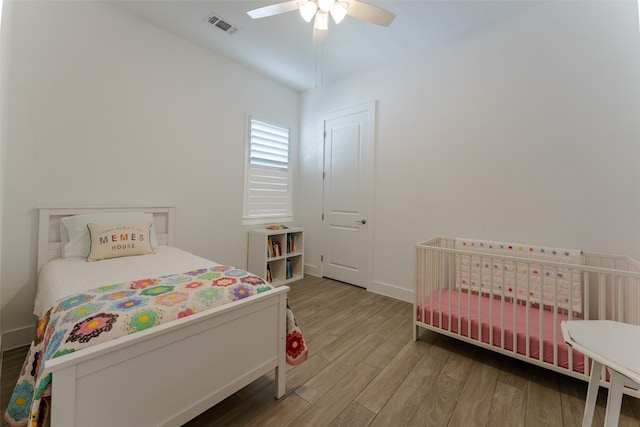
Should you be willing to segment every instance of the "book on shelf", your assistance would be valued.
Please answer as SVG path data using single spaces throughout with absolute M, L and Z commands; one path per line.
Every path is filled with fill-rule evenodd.
M 292 268 L 292 263 L 290 259 L 287 259 L 286 262 L 286 279 L 289 279 L 293 277 Z
M 282 244 L 279 240 L 274 240 L 270 237 L 268 237 L 267 240 L 267 257 L 278 257 L 283 255 L 282 248 Z
M 295 238 L 293 234 L 287 234 L 286 240 L 287 248 L 287 253 L 293 253 L 296 251 L 295 242 Z
M 272 276 L 271 265 L 269 264 L 267 264 L 266 275 L 266 281 L 270 283 L 272 282 Z

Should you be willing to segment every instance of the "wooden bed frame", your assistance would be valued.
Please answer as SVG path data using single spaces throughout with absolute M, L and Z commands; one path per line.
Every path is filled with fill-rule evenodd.
M 52 372 L 51 423 L 53 427 L 136 425 L 141 426 L 177 426 L 183 424 L 255 380 L 275 369 L 275 398 L 281 398 L 285 392 L 286 303 L 288 287 L 282 286 L 273 290 L 127 336 L 45 362 L 45 372 Z M 158 243 L 171 245 L 173 241 L 173 207 L 140 206 L 119 207 L 45 208 L 40 208 L 38 263 L 38 271 L 46 261 L 60 257 L 59 219 L 64 216 L 100 212 L 153 212 Z

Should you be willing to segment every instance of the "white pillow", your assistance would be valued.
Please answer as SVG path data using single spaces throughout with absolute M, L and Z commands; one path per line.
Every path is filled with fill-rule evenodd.
M 90 234 L 91 246 L 87 261 L 96 261 L 120 257 L 151 254 L 154 253 L 150 243 L 150 231 L 151 223 L 121 225 L 97 224 L 91 223 L 87 225 Z
M 89 231 L 87 227 L 88 223 L 117 225 L 128 224 L 137 224 L 151 222 L 151 238 L 150 240 L 153 250 L 157 249 L 158 244 L 153 223 L 153 214 L 140 212 L 114 212 L 112 213 L 98 213 L 86 214 L 64 217 L 60 219 L 60 229 L 63 258 L 87 258 L 90 252 L 91 246 Z

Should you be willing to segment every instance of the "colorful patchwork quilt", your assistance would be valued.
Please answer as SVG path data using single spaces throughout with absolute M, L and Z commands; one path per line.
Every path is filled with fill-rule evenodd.
M 44 403 L 50 394 L 51 374 L 43 375 L 44 361 L 81 350 L 82 348 L 148 329 L 156 325 L 179 319 L 205 310 L 270 290 L 271 286 L 258 277 L 230 266 L 216 266 L 155 278 L 139 280 L 128 283 L 107 285 L 59 300 L 55 306 L 50 308 L 40 322 L 5 414 L 5 420 L 12 426 L 39 425 L 42 419 L 47 417 Z M 307 356 L 307 349 L 301 332 L 289 307 L 287 307 L 287 328 L 286 359 L 289 364 L 295 365 L 303 362 Z

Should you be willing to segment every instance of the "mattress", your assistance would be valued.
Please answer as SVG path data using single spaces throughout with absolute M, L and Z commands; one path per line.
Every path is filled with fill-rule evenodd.
M 504 319 L 502 320 L 502 303 L 500 299 L 444 289 L 432 294 L 418 310 L 418 320 L 432 326 L 488 344 L 502 348 L 502 335 L 504 331 L 504 349 L 527 356 L 527 329 L 526 314 L 529 310 L 529 358 L 540 360 L 540 345 L 542 341 L 542 361 L 554 364 L 554 330 L 558 341 L 557 365 L 569 370 L 569 346 L 562 341 L 560 323 L 564 320 L 569 320 L 567 315 L 558 313 L 554 322 L 554 312 L 504 301 Z M 584 374 L 584 356 L 573 349 L 573 371 Z M 542 328 L 540 328 L 540 315 L 542 315 Z M 514 351 L 514 334 L 516 338 Z M 490 330 L 494 332 L 490 338 Z
M 38 289 L 34 304 L 34 314 L 40 319 L 56 301 L 68 295 L 74 294 L 108 284 L 117 284 L 134 280 L 161 276 L 200 268 L 217 266 L 219 264 L 177 248 L 169 246 L 159 246 L 154 254 L 116 258 L 92 262 L 77 258 L 66 259 L 60 258 L 52 260 L 43 266 L 38 277 Z

